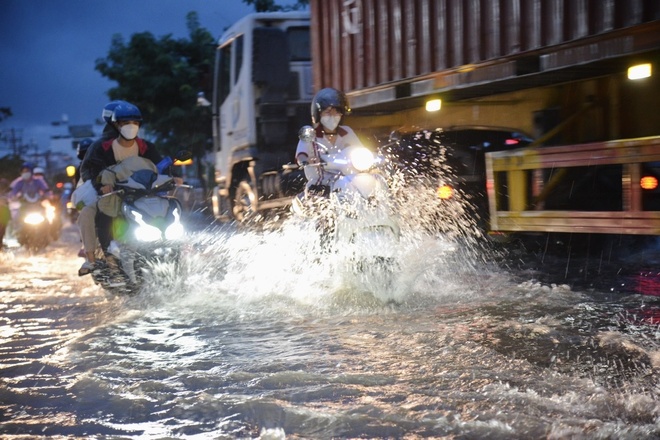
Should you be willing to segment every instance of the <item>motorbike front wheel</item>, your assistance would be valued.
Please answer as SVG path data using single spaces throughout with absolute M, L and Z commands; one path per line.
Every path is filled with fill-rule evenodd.
M 242 180 L 236 187 L 232 210 L 234 218 L 238 221 L 243 223 L 254 217 L 256 212 L 256 195 L 249 181 L 247 180 Z

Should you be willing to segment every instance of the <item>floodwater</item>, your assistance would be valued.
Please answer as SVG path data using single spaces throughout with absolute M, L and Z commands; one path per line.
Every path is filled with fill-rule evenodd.
M 132 298 L 109 295 L 76 272 L 81 260 L 75 257 L 79 244 L 75 228 L 67 227 L 61 240 L 35 256 L 14 248 L 0 254 L 0 376 L 0 433 L 4 439 L 60 438 L 129 439 L 319 439 L 342 438 L 406 439 L 429 438 L 474 439 L 646 439 L 660 438 L 660 298 L 653 295 L 658 275 L 652 268 L 620 276 L 600 258 L 589 276 L 566 276 L 567 271 L 543 272 L 538 261 L 515 265 L 515 258 L 503 262 L 463 240 L 451 241 L 433 235 L 408 237 L 397 245 L 396 265 L 372 271 L 354 271 L 347 256 L 312 253 L 304 227 L 250 232 L 225 228 L 194 234 L 181 268 L 156 267 L 144 290 Z M 569 266 L 581 274 L 586 266 L 572 261 Z

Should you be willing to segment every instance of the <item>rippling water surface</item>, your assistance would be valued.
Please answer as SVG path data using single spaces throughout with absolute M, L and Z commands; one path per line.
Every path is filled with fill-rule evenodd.
M 145 290 L 135 297 L 113 297 L 74 273 L 81 261 L 74 259 L 78 244 L 74 231 L 40 255 L 31 256 L 16 248 L 1 256 L 0 288 L 3 298 L 0 320 L 0 430 L 3 438 L 229 439 L 234 438 L 459 438 L 518 439 L 609 438 L 648 439 L 660 437 L 660 389 L 658 384 L 660 335 L 658 297 L 622 292 L 617 286 L 593 288 L 538 278 L 534 272 L 502 268 L 471 245 L 429 236 L 406 236 L 397 246 L 396 264 L 380 269 L 353 272 L 354 264 L 347 255 L 318 255 L 304 227 L 297 226 L 270 232 L 242 232 L 227 229 L 197 234 L 182 267 L 157 266 Z

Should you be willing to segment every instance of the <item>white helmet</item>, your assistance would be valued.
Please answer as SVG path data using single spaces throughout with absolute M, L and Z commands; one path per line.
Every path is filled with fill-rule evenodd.
M 35 175 L 39 174 L 44 175 L 45 173 L 44 169 L 41 167 L 35 167 L 33 170 L 33 175 Z

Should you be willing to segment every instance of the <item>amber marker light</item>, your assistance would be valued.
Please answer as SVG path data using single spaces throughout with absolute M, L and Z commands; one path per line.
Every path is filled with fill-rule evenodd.
M 641 178 L 640 183 L 641 188 L 645 190 L 655 190 L 658 186 L 658 180 L 656 177 L 652 176 L 645 176 Z
M 453 195 L 453 189 L 451 186 L 444 184 L 445 185 L 440 185 L 437 189 L 436 193 L 439 199 L 445 200 L 450 199 Z

